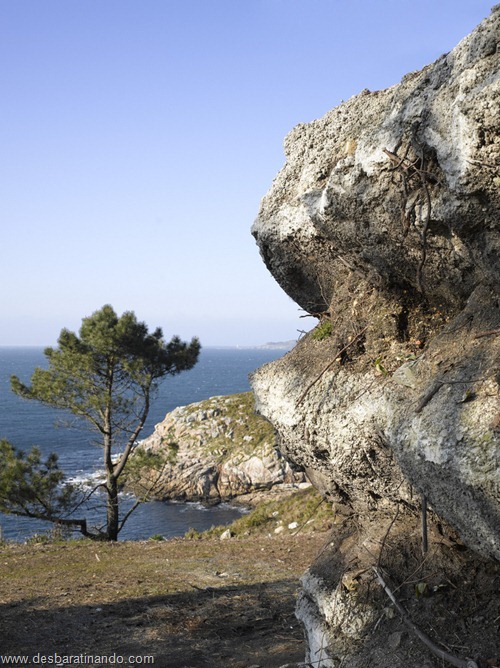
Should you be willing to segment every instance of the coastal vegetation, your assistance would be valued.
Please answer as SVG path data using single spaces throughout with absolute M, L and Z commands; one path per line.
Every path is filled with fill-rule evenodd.
M 119 533 L 131 513 L 144 498 L 138 498 L 136 504 L 121 517 L 119 511 L 119 481 L 136 446 L 161 379 L 192 368 L 198 360 L 200 344 L 196 337 L 188 344 L 175 335 L 167 344 L 159 327 L 150 334 L 145 323 L 139 322 L 133 312 L 125 312 L 120 318 L 109 304 L 83 320 L 78 335 L 64 328 L 60 334 L 57 347 L 44 350 L 49 369 L 35 368 L 30 385 L 25 385 L 15 374 L 11 379 L 12 390 L 21 397 L 69 412 L 81 419 L 97 436 L 96 443 L 102 447 L 105 480 L 84 497 L 78 489 L 67 484 L 60 493 L 63 476 L 57 465 L 57 455 L 51 455 L 43 462 L 37 449 L 28 454 L 20 452 L 3 440 L 0 452 L 0 510 L 78 528 L 84 536 L 92 539 L 116 541 Z M 101 527 L 89 527 L 86 520 L 75 513 L 98 488 L 105 493 L 106 519 Z
M 248 513 L 244 514 L 233 522 L 229 527 L 221 526 L 216 526 L 204 532 L 198 532 L 192 529 L 186 534 L 186 538 L 199 540 L 215 538 L 242 538 L 248 536 L 267 536 L 280 535 L 284 536 L 328 531 L 332 527 L 335 517 L 331 507 L 312 485 L 304 489 L 298 489 L 291 493 L 279 495 L 275 499 L 272 494 L 262 494 L 262 500 Z

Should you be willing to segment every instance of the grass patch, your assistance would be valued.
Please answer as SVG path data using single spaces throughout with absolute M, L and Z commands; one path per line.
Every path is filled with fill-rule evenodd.
M 298 531 L 302 533 L 320 532 L 328 530 L 332 526 L 333 520 L 333 514 L 330 504 L 324 500 L 315 488 L 311 487 L 304 490 L 299 490 L 284 498 L 260 503 L 255 509 L 239 518 L 228 526 L 216 526 L 207 531 L 200 533 L 192 529 L 187 532 L 185 538 L 198 539 L 220 537 L 225 530 L 229 529 L 234 537 L 266 535 L 278 533 L 292 534 Z

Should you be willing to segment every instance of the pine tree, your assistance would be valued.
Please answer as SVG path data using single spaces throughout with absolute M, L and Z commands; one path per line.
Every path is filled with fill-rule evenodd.
M 162 331 L 158 328 L 151 335 L 144 323 L 138 322 L 133 312 L 125 312 L 120 318 L 109 304 L 83 320 L 78 335 L 63 328 L 56 348 L 47 348 L 44 353 L 48 363 L 48 369 L 36 368 L 29 387 L 14 376 L 10 379 L 13 392 L 24 398 L 37 401 L 52 407 L 68 410 L 85 420 L 98 435 L 98 440 L 103 449 L 103 460 L 106 477 L 104 488 L 106 496 L 106 530 L 91 533 L 81 524 L 82 520 L 74 520 L 84 534 L 97 538 L 115 541 L 128 515 L 121 519 L 119 513 L 119 480 L 134 449 L 149 412 L 151 402 L 157 392 L 159 381 L 167 375 L 175 375 L 194 366 L 198 360 L 200 344 L 196 337 L 188 344 L 175 335 L 168 344 L 164 341 Z

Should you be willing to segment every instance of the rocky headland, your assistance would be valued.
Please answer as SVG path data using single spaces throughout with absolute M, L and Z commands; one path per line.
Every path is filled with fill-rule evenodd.
M 308 642 L 306 664 L 328 668 L 463 666 L 499 665 L 500 454 L 500 265 L 499 261 L 500 167 L 500 8 L 498 4 L 487 19 L 451 52 L 387 90 L 372 92 L 365 90 L 312 123 L 298 125 L 285 139 L 286 162 L 264 199 L 252 231 L 265 264 L 287 294 L 319 323 L 285 357 L 258 370 L 251 379 L 258 409 L 277 429 L 283 454 L 305 470 L 309 479 L 332 505 L 339 520 L 331 542 L 304 575 L 297 608 Z M 394 613 L 389 592 L 406 603 L 406 620 Z M 423 629 L 424 637 L 416 635 L 413 622 Z
M 212 397 L 206 400 L 177 408 L 166 415 L 165 420 L 156 425 L 154 433 L 140 444 L 133 456 L 129 474 L 128 485 L 140 496 L 147 494 L 148 498 L 167 500 L 200 501 L 206 503 L 215 503 L 244 496 L 245 502 L 253 502 L 252 494 L 266 492 L 287 490 L 305 481 L 305 476 L 298 466 L 292 467 L 278 449 L 276 433 L 268 421 L 255 413 L 254 400 L 251 392 L 233 395 Z

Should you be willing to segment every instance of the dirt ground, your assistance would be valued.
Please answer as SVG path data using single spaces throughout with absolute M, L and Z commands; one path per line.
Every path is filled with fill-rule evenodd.
M 295 601 L 300 576 L 317 555 L 327 539 L 327 534 L 314 533 L 296 536 L 254 537 L 229 539 L 156 541 L 101 544 L 83 541 L 32 545 L 4 544 L 0 549 L 0 656 L 29 656 L 30 665 L 55 664 L 58 656 L 63 663 L 84 664 L 88 656 L 114 658 L 115 665 L 152 665 L 168 668 L 276 668 L 290 662 L 302 661 L 305 653 L 302 631 L 294 615 Z

